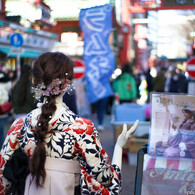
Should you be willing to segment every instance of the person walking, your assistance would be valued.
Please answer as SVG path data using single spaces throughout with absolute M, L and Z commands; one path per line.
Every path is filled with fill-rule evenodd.
M 151 70 L 149 67 L 148 69 L 145 73 L 144 76 L 145 74 L 147 85 L 147 103 L 150 103 L 150 92 L 154 91 L 153 90 L 153 77 L 151 75 Z
M 165 77 L 166 72 L 166 68 L 162 67 L 158 67 L 160 68 L 159 72 L 158 72 L 156 77 L 154 78 L 153 79 L 153 91 L 156 92 L 164 92 L 165 87 L 166 75 Z
M 9 102 L 10 98 L 10 93 L 9 95 L 11 88 L 11 82 L 7 76 L 2 70 L 0 73 L 0 106 L 4 105 Z M 8 117 L 8 112 L 9 112 L 11 108 L 10 106 L 9 110 L 5 109 L 8 111 L 4 112 L 4 111 L 0 109 L 0 146 L 1 148 L 4 141 L 4 127 Z
M 136 100 L 137 94 L 137 88 L 135 79 L 132 74 L 132 70 L 131 69 L 129 63 L 125 63 L 125 64 L 122 68 L 122 73 L 119 77 L 114 80 L 113 85 L 113 89 L 115 93 L 119 95 L 120 103 L 127 102 L 134 102 Z
M 21 74 L 19 79 L 13 87 L 11 91 L 11 101 L 13 106 L 13 110 L 15 117 L 16 118 L 17 118 L 28 113 L 32 110 L 36 108 L 36 103 L 37 103 L 32 93 L 32 69 L 30 65 L 29 65 L 26 64 L 21 67 Z
M 97 119 L 98 123 L 97 128 L 98 131 L 102 131 L 104 130 L 104 126 L 103 125 L 104 119 L 106 112 L 108 103 L 109 97 L 105 97 L 105 98 L 100 99 L 96 102 L 95 103 L 95 108 L 97 115 Z
M 15 120 L 10 129 L 0 153 L 0 195 L 6 194 L 9 182 L 4 176 L 6 173 L 5 168 L 9 160 L 13 159 L 17 149 L 21 149 L 29 158 L 29 163 L 30 173 L 27 177 L 24 189 L 24 195 L 32 195 L 37 194 L 41 195 L 50 194 L 57 194 L 61 195 L 70 194 L 110 194 L 115 195 L 120 193 L 121 189 L 122 148 L 124 147 L 131 135 L 136 129 L 138 125 L 138 120 L 128 131 L 126 123 L 123 126 L 123 131 L 119 136 L 116 143 L 111 164 L 109 161 L 108 156 L 101 144 L 98 133 L 93 123 L 89 120 L 81 117 L 73 113 L 66 105 L 63 101 L 64 93 L 68 93 L 72 83 L 73 73 L 73 61 L 67 56 L 59 52 L 47 52 L 39 56 L 35 61 L 33 67 L 33 76 L 35 97 L 39 100 L 43 97 L 43 104 L 39 104 L 39 107 L 31 111 L 30 113 Z M 14 189 L 17 190 L 21 188 L 18 184 Z M 17 184 L 16 179 L 12 185 Z M 18 176 L 17 179 L 22 178 Z

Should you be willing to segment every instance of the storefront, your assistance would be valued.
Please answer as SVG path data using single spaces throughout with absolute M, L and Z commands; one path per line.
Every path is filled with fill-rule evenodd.
M 21 66 L 24 64 L 32 64 L 33 60 L 41 54 L 47 51 L 51 51 L 54 47 L 57 40 L 57 36 L 56 34 L 40 30 L 36 30 L 31 28 L 26 28 L 18 24 L 13 23 L 1 20 L 0 21 L 0 68 L 7 69 L 14 71 L 16 71 L 17 64 L 18 62 Z M 11 38 L 15 33 L 19 33 L 21 35 L 22 39 L 22 45 L 18 47 L 14 47 L 12 43 L 11 42 Z M 13 40 L 17 43 L 18 40 Z

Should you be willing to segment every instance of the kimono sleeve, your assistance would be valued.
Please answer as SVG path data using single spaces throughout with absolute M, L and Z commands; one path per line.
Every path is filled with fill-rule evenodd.
M 110 164 L 109 163 L 109 159 L 107 154 L 103 148 L 99 139 L 97 130 L 95 129 L 94 125 L 91 121 L 87 120 L 83 120 L 86 125 L 86 130 L 82 133 L 80 134 L 79 139 L 77 143 L 77 148 L 82 156 L 80 160 L 81 168 L 81 184 L 82 194 L 85 194 L 93 192 L 93 194 L 111 194 L 116 195 L 117 193 L 118 195 L 121 190 L 121 171 L 118 166 Z
M 192 140 L 190 141 L 186 143 L 185 142 L 187 149 L 187 151 L 191 154 L 189 155 L 193 158 L 195 158 L 195 140 Z
M 177 134 L 169 138 L 168 142 L 169 146 L 178 146 L 178 145 L 181 141 L 181 134 L 179 131 Z
M 19 146 L 18 139 L 19 133 L 21 129 L 23 126 L 23 118 L 18 118 L 20 119 L 15 120 L 10 129 L 7 136 L 6 137 L 3 145 L 1 149 L 0 156 L 0 195 L 2 195 L 6 194 L 6 192 L 10 184 L 8 180 L 7 179 L 3 177 L 3 173 L 6 162 L 11 158 L 14 152 Z

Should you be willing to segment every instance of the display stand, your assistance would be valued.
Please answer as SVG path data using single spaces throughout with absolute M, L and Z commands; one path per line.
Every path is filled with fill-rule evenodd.
M 166 94 L 154 93 L 151 99 L 152 112 L 151 117 L 151 127 L 149 143 L 139 149 L 137 159 L 137 166 L 135 182 L 135 195 L 178 195 L 195 194 L 195 146 L 195 96 L 191 96 L 182 94 Z
M 147 145 L 143 145 L 139 150 L 137 154 L 137 160 L 136 175 L 135 180 L 134 195 L 140 195 L 141 193 L 142 181 L 143 171 L 144 155 L 145 154 L 147 153 L 147 146 L 149 145 L 145 144 Z

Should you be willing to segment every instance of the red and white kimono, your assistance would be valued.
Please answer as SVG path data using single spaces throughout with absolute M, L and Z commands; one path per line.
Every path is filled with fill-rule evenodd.
M 71 111 L 63 104 L 62 106 L 58 106 L 57 109 L 49 123 L 49 130 L 45 138 L 47 155 L 48 157 L 65 159 L 78 160 L 80 164 L 80 176 L 81 194 L 101 194 L 105 195 L 110 194 L 117 195 L 121 190 L 121 172 L 118 166 L 109 164 L 109 158 L 102 146 L 98 136 L 98 133 L 91 121 L 80 117 Z M 17 148 L 21 147 L 21 148 L 30 158 L 36 145 L 36 141 L 33 135 L 33 133 L 37 124 L 37 118 L 41 111 L 41 109 L 37 108 L 27 115 L 16 120 L 12 125 L 4 142 L 0 155 L 0 195 L 5 194 L 10 183 L 3 177 L 2 171 L 3 172 L 6 161 L 10 159 Z

